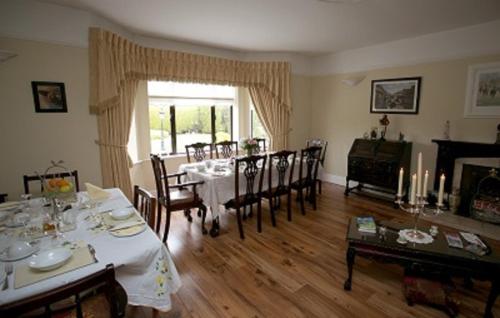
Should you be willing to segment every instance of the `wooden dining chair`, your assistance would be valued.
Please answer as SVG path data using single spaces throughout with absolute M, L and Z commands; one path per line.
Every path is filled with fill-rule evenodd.
M 105 269 L 78 280 L 34 296 L 0 306 L 0 317 L 20 317 L 22 314 L 30 317 L 75 317 L 79 318 L 88 317 L 101 317 L 103 313 L 108 313 L 109 317 L 124 317 L 127 303 L 127 295 L 125 291 L 115 279 L 115 272 L 113 264 L 108 264 Z M 65 305 L 58 309 L 56 308 L 61 306 L 61 300 Z M 70 298 L 74 296 L 74 300 Z
M 224 141 L 217 143 L 214 145 L 216 154 L 216 158 L 219 159 L 222 157 L 223 159 L 227 159 L 238 155 L 238 142 L 236 141 Z
M 188 145 L 185 146 L 187 159 L 188 163 L 191 163 L 191 154 L 196 163 L 207 159 L 212 159 L 213 157 L 212 148 L 212 144 L 208 143 L 203 143 L 199 142 L 201 143 L 196 143 Z M 189 150 L 192 149 L 192 152 Z
M 157 210 L 156 209 L 157 201 L 155 197 L 151 193 L 145 189 L 135 185 L 134 188 L 134 195 L 133 204 L 135 208 L 141 215 L 153 231 L 155 231 L 159 237 L 160 232 L 156 232 L 156 214 Z
M 269 155 L 268 172 L 268 189 L 262 192 L 263 197 L 269 200 L 269 207 L 271 215 L 272 225 L 276 226 L 275 210 L 279 207 L 280 198 L 285 195 L 287 196 L 287 215 L 288 221 L 291 221 L 291 186 L 293 179 L 293 174 L 295 163 L 296 151 L 289 151 L 286 150 L 278 152 Z M 273 185 L 273 174 L 276 173 L 278 177 L 276 185 Z
M 167 241 L 170 225 L 171 213 L 175 211 L 183 211 L 189 222 L 193 222 L 189 211 L 193 208 L 198 208 L 201 212 L 202 221 L 201 224 L 202 233 L 207 234 L 205 227 L 205 222 L 207 209 L 197 192 L 197 186 L 203 184 L 203 181 L 196 181 L 181 183 L 181 176 L 186 175 L 187 172 L 168 174 L 163 159 L 156 155 L 151 154 L 151 159 L 157 192 L 157 211 L 156 232 L 160 232 L 162 206 L 166 209 L 166 219 L 163 237 L 163 242 Z M 177 178 L 177 184 L 169 184 L 169 178 Z
M 312 146 L 301 150 L 301 153 L 299 165 L 299 176 L 298 180 L 293 182 L 291 186 L 293 190 L 297 190 L 297 198 L 300 202 L 302 214 L 305 214 L 304 199 L 304 191 L 309 194 L 308 197 L 308 201 L 313 204 L 313 209 L 316 210 L 316 183 L 318 170 L 322 148 L 320 147 Z
M 266 139 L 264 138 L 252 138 L 257 142 L 258 148 L 258 152 L 265 152 L 267 151 L 266 144 Z
M 79 192 L 80 188 L 79 187 L 78 172 L 77 170 L 73 170 L 73 171 L 54 174 L 48 174 L 41 176 L 46 179 L 61 178 L 73 178 L 76 191 L 77 192 Z M 40 186 L 40 192 L 43 192 L 43 185 L 39 175 L 24 175 L 23 178 L 24 190 L 25 194 L 30 194 L 30 183 L 38 183 Z
M 322 167 L 324 167 L 324 163 L 325 161 L 328 143 L 328 141 L 320 139 L 310 139 L 312 140 L 307 140 L 306 145 L 306 147 L 311 147 L 313 146 L 322 147 L 322 151 L 320 157 L 320 163 Z M 322 180 L 318 178 L 317 179 L 316 181 L 318 185 L 318 191 L 320 195 L 322 192 Z
M 262 217 L 261 204 L 263 179 L 267 156 L 263 155 L 255 155 L 236 159 L 235 160 L 235 194 L 234 198 L 225 203 L 225 209 L 235 209 L 236 211 L 240 238 L 244 240 L 244 234 L 242 222 L 241 208 L 243 207 L 245 213 L 245 208 L 249 205 L 251 214 L 253 211 L 253 204 L 257 204 L 257 228 L 258 232 L 262 232 Z M 245 191 L 240 192 L 240 178 L 243 177 L 245 182 Z

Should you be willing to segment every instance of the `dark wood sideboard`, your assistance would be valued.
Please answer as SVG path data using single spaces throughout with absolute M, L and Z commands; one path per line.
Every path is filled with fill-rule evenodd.
M 399 173 L 401 166 L 405 172 L 403 183 L 403 188 L 408 193 L 411 159 L 412 143 L 395 141 L 359 139 L 355 139 L 348 155 L 348 171 L 346 179 L 346 184 L 345 195 L 348 196 L 349 192 L 355 189 L 361 191 L 366 185 L 370 185 L 369 189 L 395 195 L 397 192 Z M 351 188 L 349 186 L 349 181 L 357 181 L 358 185 Z

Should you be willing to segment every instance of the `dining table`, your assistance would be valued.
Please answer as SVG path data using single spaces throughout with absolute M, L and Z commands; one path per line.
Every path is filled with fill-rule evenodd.
M 31 270 L 26 266 L 36 254 L 20 260 L 2 263 L 12 263 L 13 273 L 7 276 L 8 288 L 0 291 L 0 306 L 36 295 L 60 287 L 104 269 L 107 264 L 113 264 L 115 268 L 115 277 L 126 292 L 129 305 L 149 307 L 162 311 L 167 311 L 171 309 L 171 295 L 177 292 L 181 285 L 181 280 L 171 256 L 167 247 L 158 237 L 152 229 L 145 225 L 142 231 L 133 235 L 116 236 L 111 234 L 111 229 L 103 224 L 104 215 L 116 210 L 133 209 L 136 217 L 143 220 L 127 198 L 119 188 L 105 189 L 109 194 L 108 198 L 93 206 L 82 204 L 89 197 L 85 192 L 77 193 L 79 204 L 72 205 L 70 209 L 63 213 L 73 213 L 76 228 L 66 232 L 59 232 L 55 235 L 42 235 L 38 237 L 31 237 L 26 228 L 32 227 L 34 223 L 40 225 L 39 217 L 45 208 L 43 198 L 31 199 L 16 211 L 12 211 L 13 215 L 24 212 L 31 215 L 29 222 L 21 227 L 11 226 L 6 222 L 0 225 L 0 256 L 13 241 L 23 240 L 28 241 L 37 248 L 37 253 L 56 247 L 62 247 L 80 245 L 89 246 L 94 255 L 94 261 L 87 265 L 52 276 L 48 274 L 46 278 L 31 283 L 27 282 L 21 284 L 23 269 L 29 276 Z
M 214 224 L 218 224 L 221 207 L 235 196 L 235 169 L 234 160 L 230 159 L 212 159 L 194 163 L 187 163 L 179 165 L 179 171 L 186 173 L 183 181 L 203 181 L 203 184 L 197 187 L 197 192 L 205 205 L 210 209 Z M 246 184 L 246 179 L 241 169 L 239 180 L 240 195 L 245 194 Z M 262 190 L 266 191 L 269 187 L 268 175 L 269 165 L 266 161 Z M 292 181 L 299 180 L 299 171 L 300 159 L 296 158 L 293 172 Z M 278 186 L 279 178 L 277 170 L 273 170 L 271 174 L 272 178 L 272 187 Z M 288 184 L 288 178 L 289 174 L 287 171 L 284 184 Z M 256 191 L 258 186 L 258 179 L 254 185 Z M 321 165 L 319 165 L 318 174 L 321 174 Z

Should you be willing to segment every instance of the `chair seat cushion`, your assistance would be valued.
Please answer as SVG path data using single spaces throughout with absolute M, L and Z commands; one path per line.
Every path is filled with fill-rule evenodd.
M 195 197 L 193 192 L 186 189 L 178 189 L 180 190 L 176 190 L 170 191 L 170 204 L 171 206 L 182 205 L 191 203 L 195 203 Z
M 409 276 L 405 276 L 403 282 L 403 292 L 406 299 L 409 304 L 426 304 L 445 311 L 449 316 L 454 317 L 458 314 L 458 308 L 459 302 L 457 299 L 454 286 L 450 283 L 443 282 L 428 278 Z

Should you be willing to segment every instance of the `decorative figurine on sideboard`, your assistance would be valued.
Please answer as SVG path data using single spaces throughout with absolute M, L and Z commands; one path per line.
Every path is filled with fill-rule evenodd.
M 405 140 L 405 136 L 401 131 L 399 134 L 399 138 L 397 139 L 401 142 L 404 142 Z
M 387 131 L 387 127 L 390 123 L 390 122 L 387 115 L 384 115 L 379 121 L 381 126 L 383 126 L 383 129 L 381 131 L 381 135 L 380 139 L 383 140 L 385 140 L 385 138 Z
M 378 132 L 377 127 L 372 127 L 370 134 L 370 139 L 374 140 L 377 139 Z
M 450 122 L 448 119 L 445 123 L 444 127 L 443 138 L 445 140 L 450 140 Z

